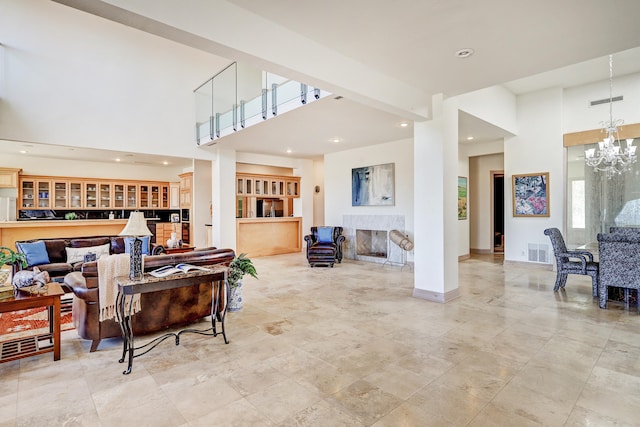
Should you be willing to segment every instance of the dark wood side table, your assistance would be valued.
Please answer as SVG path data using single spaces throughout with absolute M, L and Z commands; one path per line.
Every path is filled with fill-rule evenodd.
M 180 273 L 161 278 L 157 278 L 147 273 L 140 280 L 132 280 L 127 277 L 115 277 L 118 284 L 118 292 L 116 300 L 116 312 L 123 336 L 123 350 L 122 357 L 118 362 L 123 363 L 127 358 L 128 362 L 127 369 L 122 373 L 126 375 L 131 372 L 134 358 L 146 354 L 163 341 L 171 337 L 175 337 L 175 345 L 179 345 L 180 335 L 184 333 L 194 333 L 216 337 L 219 333 L 223 336 L 225 344 L 229 343 L 226 335 L 224 322 L 230 293 L 228 281 L 228 274 L 229 268 L 221 265 L 214 265 L 210 266 L 200 266 L 208 269 L 207 271 L 199 270 L 193 270 L 187 273 Z M 132 320 L 133 315 L 132 308 L 133 295 L 196 285 L 210 281 L 212 288 L 211 326 L 212 327 L 204 330 L 184 329 L 176 333 L 170 332 L 160 336 L 139 347 L 135 347 Z M 217 321 L 220 321 L 221 331 L 217 332 Z
M 47 292 L 39 295 L 31 295 L 16 291 L 13 297 L 0 301 L 0 313 L 4 313 L 27 309 L 47 307 L 49 319 L 49 334 L 34 335 L 0 343 L 1 350 L 0 357 L 0 362 L 5 362 L 48 352 L 54 352 L 54 361 L 60 360 L 60 328 L 61 330 L 60 297 L 65 294 L 61 287 L 58 283 L 52 282 L 48 284 Z

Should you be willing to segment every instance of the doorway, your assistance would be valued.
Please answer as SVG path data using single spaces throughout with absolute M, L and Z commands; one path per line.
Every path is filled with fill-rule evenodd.
M 496 253 L 504 253 L 504 210 L 504 175 L 503 171 L 491 171 L 492 181 L 492 193 L 493 197 L 492 204 L 492 220 L 493 252 Z

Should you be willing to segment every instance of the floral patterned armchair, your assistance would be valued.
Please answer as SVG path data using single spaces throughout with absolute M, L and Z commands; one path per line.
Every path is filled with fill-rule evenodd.
M 600 267 L 598 262 L 594 262 L 593 254 L 587 251 L 567 250 L 564 239 L 559 229 L 555 228 L 544 229 L 544 234 L 549 236 L 553 247 L 557 268 L 557 275 L 554 288 L 554 292 L 565 287 L 568 275 L 572 274 L 589 275 L 592 279 L 592 294 L 594 297 L 598 296 L 599 288 L 599 271 Z

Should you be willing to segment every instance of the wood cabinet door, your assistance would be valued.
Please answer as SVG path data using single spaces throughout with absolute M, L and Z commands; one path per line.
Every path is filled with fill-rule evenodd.
M 69 197 L 69 182 L 66 180 L 53 180 L 53 209 L 65 209 L 69 206 L 70 202 Z
M 98 199 L 99 197 L 98 184 L 96 181 L 84 182 L 84 208 L 90 209 L 98 207 Z
M 20 199 L 19 204 L 21 208 L 26 209 L 35 209 L 36 197 L 36 180 L 22 180 L 20 186 Z
M 83 183 L 79 182 L 70 181 L 68 184 L 69 188 L 69 202 L 68 207 L 72 209 L 78 209 L 83 208 L 84 194 L 84 188 Z
M 139 196 L 139 189 L 138 185 L 130 183 L 132 184 L 125 184 L 126 190 L 126 208 L 131 209 L 135 209 L 139 207 L 139 202 L 138 204 Z
M 36 194 L 37 200 L 36 207 L 42 209 L 51 209 L 52 203 L 51 205 L 52 193 L 51 189 L 52 187 L 52 182 L 49 180 L 37 180 L 36 183 Z
M 117 184 L 113 184 L 113 196 L 112 207 L 115 209 L 123 209 L 125 205 L 126 191 L 125 184 L 121 184 L 115 183 Z
M 112 183 L 98 183 L 99 193 L 99 197 L 98 206 L 102 209 L 106 209 L 113 208 L 112 199 L 113 198 L 112 193 Z

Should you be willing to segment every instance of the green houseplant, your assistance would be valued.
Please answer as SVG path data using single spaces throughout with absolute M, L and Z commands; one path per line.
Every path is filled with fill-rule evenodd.
M 0 247 L 0 266 L 6 265 L 21 264 L 23 268 L 27 266 L 26 255 L 22 253 L 16 252 L 11 249 L 7 247 Z M 0 270 L 0 286 L 1 288 L 11 273 L 10 270 Z
M 229 271 L 228 280 L 230 288 L 230 293 L 228 311 L 238 311 L 242 309 L 242 305 L 243 303 L 241 290 L 242 284 L 242 279 L 246 273 L 247 274 L 257 279 L 257 271 L 250 258 L 249 259 L 244 252 L 234 258 L 229 265 L 230 270 Z
M 20 263 L 23 268 L 27 266 L 26 255 L 22 253 L 16 252 L 11 249 L 7 247 L 0 247 L 0 266 L 5 264 L 10 265 Z

